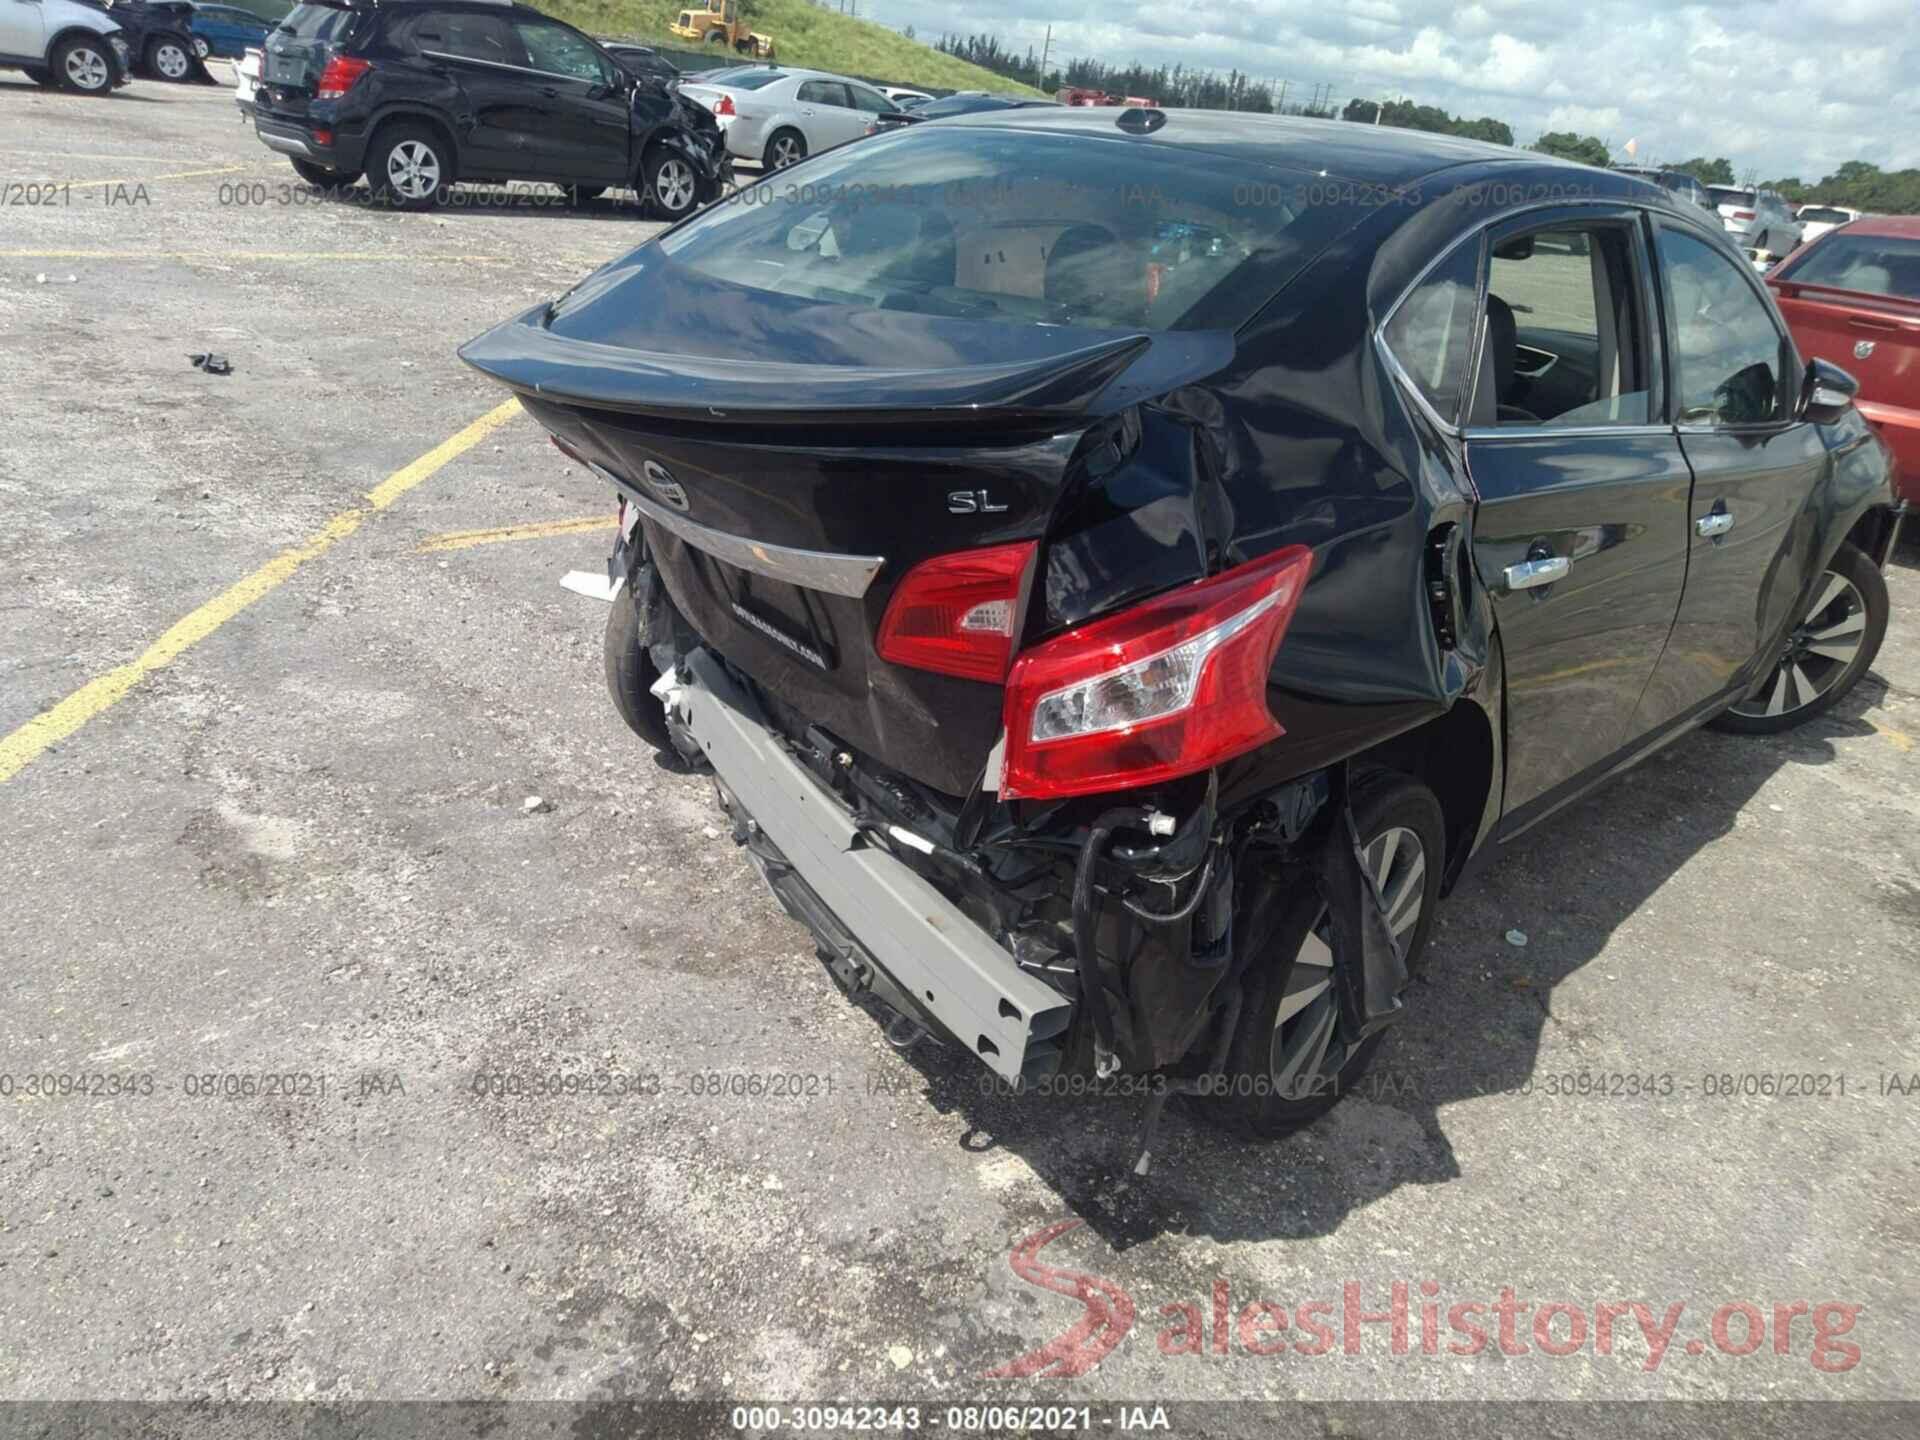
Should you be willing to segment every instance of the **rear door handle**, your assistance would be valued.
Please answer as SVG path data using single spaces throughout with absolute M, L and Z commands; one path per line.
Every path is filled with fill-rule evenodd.
M 1567 557 L 1556 556 L 1526 561 L 1506 567 L 1504 574 L 1508 588 L 1515 591 L 1548 585 L 1566 577 L 1570 570 L 1571 560 Z
M 1718 511 L 1699 518 L 1696 522 L 1696 533 L 1702 537 L 1713 538 L 1725 535 L 1734 527 L 1735 519 L 1732 514 L 1722 511 Z

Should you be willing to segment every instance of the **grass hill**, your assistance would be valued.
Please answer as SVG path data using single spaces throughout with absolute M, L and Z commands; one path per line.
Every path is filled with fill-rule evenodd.
M 877 23 L 856 19 L 801 0 L 754 0 L 751 28 L 774 39 L 777 59 L 791 65 L 862 76 L 904 86 L 922 85 L 942 88 L 1037 93 L 1020 84 L 908 38 Z M 684 6 L 668 0 L 534 0 L 541 9 L 592 34 L 678 48 L 699 48 L 669 34 L 667 26 Z

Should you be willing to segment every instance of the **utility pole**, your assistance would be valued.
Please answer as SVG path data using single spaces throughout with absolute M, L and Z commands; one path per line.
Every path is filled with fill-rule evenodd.
M 1044 84 L 1051 41 L 1051 24 L 1047 28 L 1039 70 L 1036 80 L 1036 88 L 1042 88 Z
M 1290 82 L 1285 79 L 1281 79 L 1276 106 L 1276 113 L 1285 115 L 1285 99 L 1288 86 Z

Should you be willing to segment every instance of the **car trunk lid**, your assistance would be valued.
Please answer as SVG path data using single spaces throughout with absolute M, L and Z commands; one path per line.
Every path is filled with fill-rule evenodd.
M 704 640 L 800 718 L 906 775 L 950 795 L 966 793 L 999 735 L 1001 687 L 884 662 L 874 649 L 889 597 L 914 564 L 938 554 L 1043 537 L 1082 438 L 1115 406 L 1219 368 L 1232 356 L 1231 336 L 1210 330 L 1146 336 L 1039 326 L 978 326 L 942 317 L 792 302 L 761 292 L 743 309 L 736 288 L 679 268 L 648 246 L 585 281 L 558 309 L 542 306 L 464 346 L 462 358 L 513 387 L 536 418 L 642 510 L 649 550 L 677 607 Z M 853 363 L 879 353 L 889 364 Z

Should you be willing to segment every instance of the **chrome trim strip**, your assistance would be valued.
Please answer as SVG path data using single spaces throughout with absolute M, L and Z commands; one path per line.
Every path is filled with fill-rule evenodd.
M 595 463 L 591 468 L 637 508 L 641 516 L 687 544 L 737 568 L 809 589 L 852 598 L 862 598 L 885 563 L 885 557 L 821 552 L 760 542 L 702 525 L 642 495 L 635 486 Z
M 1600 436 L 1618 437 L 1622 436 L 1673 435 L 1675 427 L 1665 424 L 1638 422 L 1600 425 L 1557 426 L 1547 423 L 1532 425 L 1471 426 L 1460 432 L 1463 439 L 1473 441 Z

